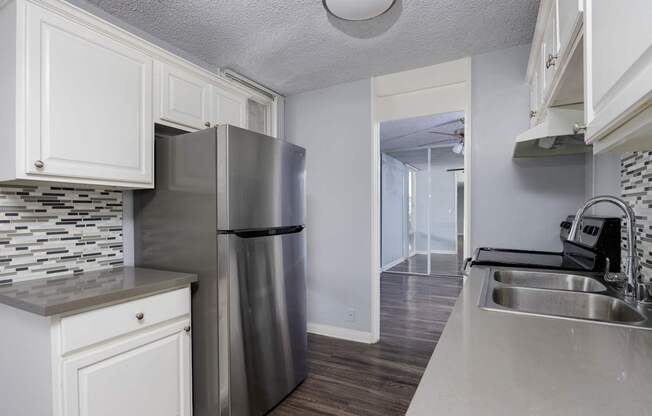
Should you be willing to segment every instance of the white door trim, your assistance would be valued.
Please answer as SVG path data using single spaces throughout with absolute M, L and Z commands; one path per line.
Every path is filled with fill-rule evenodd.
M 380 338 L 380 209 L 381 205 L 379 180 L 380 176 L 380 122 L 393 119 L 413 117 L 452 111 L 464 111 L 465 123 L 465 151 L 464 156 L 465 180 L 464 197 L 465 201 L 464 212 L 464 258 L 471 254 L 471 161 L 472 157 L 471 134 L 472 117 L 471 112 L 471 57 L 458 60 L 420 69 L 371 78 L 371 120 L 372 132 L 371 143 L 372 160 L 371 257 L 371 280 L 370 284 L 371 298 L 371 342 L 377 342 Z

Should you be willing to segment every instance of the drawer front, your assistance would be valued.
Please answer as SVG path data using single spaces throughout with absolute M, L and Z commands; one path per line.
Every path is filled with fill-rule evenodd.
M 190 294 L 188 288 L 184 288 L 102 308 L 78 314 L 65 317 L 61 319 L 61 353 L 65 354 L 83 347 L 116 337 L 172 319 L 190 314 Z

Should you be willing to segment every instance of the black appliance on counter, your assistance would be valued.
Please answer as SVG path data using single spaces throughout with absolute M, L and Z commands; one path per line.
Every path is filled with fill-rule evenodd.
M 620 272 L 621 254 L 621 219 L 616 217 L 595 217 L 589 216 L 583 217 L 576 242 L 567 240 L 574 216 L 570 214 L 560 225 L 560 238 L 563 244 L 563 252 L 551 252 L 495 248 L 484 247 L 477 249 L 471 261 L 471 265 L 479 265 L 549 269 L 555 269 L 575 271 L 604 271 L 608 260 L 610 272 Z

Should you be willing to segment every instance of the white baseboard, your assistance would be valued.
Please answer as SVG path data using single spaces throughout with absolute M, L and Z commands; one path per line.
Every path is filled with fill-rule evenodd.
M 394 261 L 393 261 L 382 267 L 382 271 L 385 271 L 401 263 L 406 260 L 406 257 L 402 257 L 398 259 Z
M 431 250 L 431 253 L 436 254 L 457 254 L 457 251 L 455 250 L 449 251 L 451 250 Z
M 373 337 L 372 333 L 327 325 L 312 323 L 307 323 L 307 329 L 309 333 L 325 336 L 363 343 L 372 344 L 379 341 Z
M 431 253 L 434 254 L 457 254 L 457 251 L 453 250 L 454 251 L 442 250 L 431 250 Z M 427 251 L 417 251 L 416 254 L 420 254 L 425 255 L 427 254 Z

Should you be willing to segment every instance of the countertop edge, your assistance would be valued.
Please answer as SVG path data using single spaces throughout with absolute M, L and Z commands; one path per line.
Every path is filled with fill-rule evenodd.
M 171 279 L 144 285 L 134 288 L 130 288 L 109 293 L 71 301 L 65 303 L 49 306 L 36 305 L 32 303 L 23 301 L 14 297 L 0 295 L 0 303 L 15 308 L 44 317 L 49 317 L 66 314 L 77 311 L 88 310 L 101 307 L 108 304 L 113 304 L 122 303 L 135 298 L 145 297 L 150 294 L 154 294 L 162 292 L 170 291 L 182 288 L 198 281 L 198 276 L 193 273 L 176 273 L 182 275 Z M 161 272 L 167 272 L 162 269 Z

